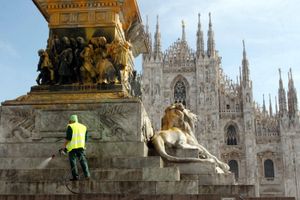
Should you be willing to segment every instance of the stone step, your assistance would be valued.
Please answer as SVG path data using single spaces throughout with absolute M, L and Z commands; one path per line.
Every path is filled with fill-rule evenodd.
M 226 185 L 230 184 L 235 185 L 236 183 L 234 176 L 234 174 L 217 174 L 213 175 L 207 174 L 180 174 L 180 179 L 183 180 L 198 180 L 199 182 L 199 186 L 204 185 Z
M 179 167 L 181 173 L 183 174 L 187 174 L 196 175 L 194 174 L 203 175 L 215 175 L 217 174 L 216 170 L 216 166 L 214 163 L 204 162 L 195 162 L 177 163 L 173 163 L 166 161 L 164 161 L 164 166 L 173 167 Z
M 89 168 L 112 168 L 127 169 L 150 168 L 154 167 L 159 168 L 163 168 L 163 162 L 161 158 L 157 156 L 153 156 L 149 157 L 125 157 L 103 158 L 88 157 Z M 26 158 L 17 158 L 0 158 L 0 169 L 36 169 L 41 168 L 42 162 L 48 159 L 44 157 Z M 61 156 L 57 156 L 49 162 L 48 165 L 44 166 L 45 169 L 69 169 L 70 167 L 68 157 Z
M 127 156 L 131 156 L 144 157 L 148 155 L 148 149 L 147 145 L 143 142 L 91 142 L 87 144 L 86 154 L 92 157 L 104 157 Z M 35 143 L 0 143 L 0 158 L 6 157 L 10 158 L 11 157 L 48 157 L 54 154 L 57 154 L 58 150 L 62 147 L 62 143 L 44 142 L 37 142 Z
M 120 194 L 151 195 L 156 194 L 162 195 L 166 194 L 170 195 L 179 194 L 183 195 L 186 194 L 198 194 L 198 181 L 97 181 L 89 180 L 91 181 L 61 182 L 24 182 L 0 181 L 0 191 L 1 195 L 12 195 L 16 194 L 23 195 L 49 195 L 53 194 L 60 195 L 73 194 L 71 193 L 80 194 Z
M 91 179 L 99 181 L 180 181 L 180 176 L 178 168 L 144 168 L 142 169 L 91 169 Z M 38 169 L 26 170 L 22 169 L 16 170 L 9 169 L 5 170 L 0 170 L 0 181 L 32 182 L 59 182 L 68 180 L 71 178 L 71 174 L 70 170 L 64 169 Z M 78 171 L 82 174 L 81 170 Z
M 67 200 L 81 200 L 85 199 L 92 200 L 220 200 L 226 198 L 229 200 L 238 200 L 240 199 L 239 195 L 217 195 L 195 194 L 187 194 L 183 195 L 179 194 L 170 195 L 150 194 L 146 195 L 136 194 L 126 194 L 122 195 L 114 194 L 83 194 L 81 195 L 71 194 L 69 195 L 0 195 L 0 200 Z M 246 200 L 295 200 L 295 198 L 289 197 L 280 197 L 282 198 L 273 197 L 269 198 L 265 197 L 258 197 L 254 198 L 242 197 Z
M 240 195 L 245 197 L 249 196 L 251 197 L 255 196 L 255 190 L 254 185 L 203 185 L 199 186 L 199 194 L 206 194 L 225 195 Z

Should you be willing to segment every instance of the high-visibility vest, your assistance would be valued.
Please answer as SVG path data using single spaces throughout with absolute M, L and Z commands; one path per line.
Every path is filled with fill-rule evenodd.
M 72 138 L 70 142 L 68 143 L 66 147 L 68 152 L 72 151 L 73 149 L 84 148 L 85 148 L 85 136 L 87 129 L 84 125 L 77 122 L 75 123 L 69 124 L 72 130 Z

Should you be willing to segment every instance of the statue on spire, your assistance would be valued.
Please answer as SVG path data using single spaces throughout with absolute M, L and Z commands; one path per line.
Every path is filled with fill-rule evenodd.
M 185 28 L 185 23 L 183 19 L 182 22 L 182 41 L 186 41 L 186 37 Z
M 200 55 L 203 56 L 204 56 L 204 46 L 203 33 L 201 29 L 200 12 L 198 15 L 198 23 L 197 38 L 197 56 L 199 59 Z
M 209 25 L 208 36 L 207 49 L 207 53 L 209 57 L 214 57 L 215 53 L 215 48 L 214 33 L 212 29 L 211 14 L 210 12 L 209 15 Z

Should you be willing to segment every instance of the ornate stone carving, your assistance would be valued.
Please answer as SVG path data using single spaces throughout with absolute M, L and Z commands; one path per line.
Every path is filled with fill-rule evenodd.
M 134 123 L 136 119 L 132 119 L 131 113 L 134 108 L 129 105 L 127 106 L 120 105 L 116 106 L 112 106 L 106 105 L 100 109 L 98 114 L 100 118 L 100 120 L 101 140 L 105 140 L 104 141 L 109 139 L 110 141 L 114 140 L 121 141 L 125 141 L 131 138 L 133 141 L 133 138 L 136 133 L 134 135 L 134 130 L 133 130 L 129 127 L 125 127 L 126 124 Z
M 203 146 L 199 144 L 194 134 L 194 124 L 197 117 L 192 113 L 188 110 L 184 108 L 182 104 L 175 104 L 170 106 L 165 110 L 165 114 L 162 120 L 162 130 L 155 134 L 151 140 L 155 148 L 160 155 L 167 160 L 173 162 L 210 162 L 216 164 L 216 170 L 220 173 L 229 173 L 229 166 L 218 159 L 207 151 Z M 199 158 L 182 158 L 171 156 L 166 153 L 165 146 L 170 146 L 174 148 L 193 149 L 199 149 Z
M 19 141 L 23 142 L 29 140 L 30 140 L 35 129 L 35 117 L 36 115 L 34 110 L 29 109 L 7 108 L 2 110 L 1 123 L 2 124 L 5 131 L 4 134 L 3 132 L 5 138 L 10 141 Z
M 45 54 L 49 55 L 49 60 L 54 72 L 50 78 L 43 80 L 42 75 L 47 73 L 41 73 L 38 78 L 37 82 L 44 85 L 55 84 L 61 85 L 72 84 L 87 84 L 91 85 L 100 84 L 109 84 L 114 85 L 121 84 L 129 95 L 131 89 L 129 81 L 131 79 L 134 68 L 133 55 L 135 56 L 145 51 L 147 45 L 144 36 L 144 32 L 139 13 L 135 0 L 115 1 L 97 0 L 91 1 L 75 1 L 63 0 L 59 1 L 41 0 L 33 0 L 48 22 L 50 30 L 50 36 Z M 80 42 L 74 38 L 81 38 L 85 43 Z

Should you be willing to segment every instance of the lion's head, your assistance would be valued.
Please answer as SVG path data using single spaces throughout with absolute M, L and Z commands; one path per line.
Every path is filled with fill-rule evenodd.
M 162 130 L 167 130 L 174 127 L 178 128 L 187 133 L 194 136 L 194 129 L 195 121 L 197 120 L 197 116 L 187 109 L 180 103 L 176 103 L 166 108 L 164 117 L 162 119 Z

